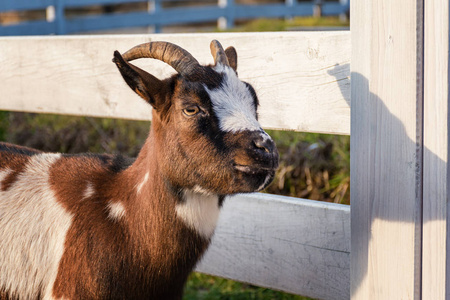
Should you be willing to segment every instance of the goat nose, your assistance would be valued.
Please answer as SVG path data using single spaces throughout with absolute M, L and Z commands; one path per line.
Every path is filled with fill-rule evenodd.
M 275 145 L 273 141 L 270 137 L 266 136 L 259 136 L 259 137 L 253 140 L 254 146 L 259 150 L 267 153 L 271 153 L 274 151 L 275 147 Z

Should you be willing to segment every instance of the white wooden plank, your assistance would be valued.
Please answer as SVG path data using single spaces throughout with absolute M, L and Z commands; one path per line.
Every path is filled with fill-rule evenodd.
M 366 180 L 359 181 L 360 187 L 354 186 L 355 177 L 357 174 L 356 167 L 366 170 L 370 169 L 370 164 L 374 157 L 356 160 L 354 147 L 358 146 L 361 153 L 365 153 L 366 156 L 373 153 L 370 149 L 371 143 L 355 143 L 363 140 L 370 129 L 371 124 L 361 122 L 363 119 L 358 116 L 362 113 L 366 116 L 374 107 L 366 104 L 370 96 L 370 91 L 367 78 L 370 76 L 370 59 L 363 53 L 370 53 L 371 39 L 363 37 L 371 33 L 371 23 L 366 20 L 370 20 L 371 12 L 371 5 L 363 1 L 351 1 L 351 15 L 350 24 L 352 40 L 351 39 L 353 53 L 362 55 L 352 55 L 351 60 L 351 70 L 354 74 L 351 79 L 352 80 L 351 91 L 351 100 L 354 107 L 351 112 L 351 119 L 360 121 L 357 127 L 351 125 L 351 158 L 350 163 L 352 211 L 351 216 L 360 215 L 368 218 L 366 223 L 359 220 L 351 223 L 352 231 L 351 248 L 355 253 L 351 258 L 351 297 L 354 299 L 370 299 L 370 293 L 369 280 L 367 274 L 367 269 L 370 235 L 366 233 L 370 231 L 369 213 L 368 208 L 362 201 L 360 205 L 357 199 L 370 199 L 370 189 L 368 185 L 371 183 Z M 358 105 L 358 103 L 366 103 L 365 105 Z
M 202 272 L 220 276 L 315 298 L 333 300 L 350 299 L 350 207 L 347 206 L 266 194 L 247 194 L 227 198 L 219 219 L 219 223 L 210 248 L 197 269 Z
M 422 1 L 400 0 L 361 0 L 351 2 L 352 32 L 352 83 L 351 166 L 352 232 L 351 293 L 352 299 L 420 299 L 421 245 L 421 146 L 421 114 L 422 50 L 421 29 Z
M 4 110 L 39 112 L 149 120 L 149 108 L 126 86 L 111 60 L 113 51 L 117 49 L 122 52 L 138 44 L 154 40 L 163 40 L 175 43 L 190 51 L 201 63 L 212 63 L 209 47 L 211 39 L 218 39 L 226 47 L 232 45 L 236 47 L 239 57 L 239 76 L 254 85 L 259 95 L 261 104 L 260 117 L 262 124 L 267 128 L 345 134 L 349 134 L 350 123 L 349 86 L 350 36 L 348 32 L 290 32 L 284 33 L 227 33 L 156 35 L 28 37 L 0 38 L 0 108 Z M 165 77 L 174 72 L 171 68 L 157 60 L 138 60 L 137 64 L 159 77 Z
M 423 183 L 423 239 L 422 262 L 422 299 L 450 299 L 449 282 L 449 263 L 447 254 L 449 250 L 449 233 L 448 229 L 449 223 L 448 214 L 449 184 L 448 180 L 449 176 L 448 154 L 449 148 L 449 87 L 449 0 L 430 0 L 425 2 L 424 38 L 425 42 L 424 51 L 424 142 Z

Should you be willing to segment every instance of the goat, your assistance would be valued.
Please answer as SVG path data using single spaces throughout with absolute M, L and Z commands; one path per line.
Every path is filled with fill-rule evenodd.
M 233 46 L 224 50 L 218 41 L 211 41 L 211 50 L 215 64 L 203 67 L 190 53 L 176 45 L 166 42 L 152 42 L 136 46 L 123 55 L 115 50 L 113 60 L 128 86 L 153 107 L 150 133 L 137 158 L 133 161 L 121 156 L 86 154 L 73 155 L 41 152 L 37 150 L 5 143 L 0 143 L 0 299 L 181 299 L 187 277 L 207 249 L 215 229 L 220 209 L 227 195 L 260 191 L 271 182 L 278 164 L 278 153 L 274 142 L 261 128 L 257 120 L 258 99 L 252 86 L 237 78 L 237 55 Z M 161 80 L 128 62 L 140 58 L 154 58 L 169 64 L 178 72 L 171 77 Z

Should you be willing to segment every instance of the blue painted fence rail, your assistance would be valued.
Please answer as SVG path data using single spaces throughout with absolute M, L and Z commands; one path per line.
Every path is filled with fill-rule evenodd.
M 0 25 L 0 36 L 27 35 L 69 34 L 82 32 L 131 27 L 154 26 L 156 31 L 160 31 L 162 26 L 205 22 L 218 20 L 220 18 L 225 18 L 228 27 L 232 27 L 235 19 L 269 18 L 313 15 L 314 8 L 320 3 L 322 15 L 339 15 L 345 13 L 349 10 L 349 0 L 341 0 L 337 2 L 329 2 L 314 0 L 307 2 L 297 2 L 297 0 L 287 0 L 283 3 L 275 4 L 244 5 L 234 3 L 234 0 L 219 0 L 217 5 L 207 5 L 191 7 L 163 8 L 161 2 L 187 2 L 188 0 L 59 0 L 0 0 L 0 13 L 11 11 L 44 10 L 50 7 L 54 7 L 54 17 L 50 20 L 29 21 L 7 25 Z M 149 11 L 145 11 L 121 13 L 108 13 L 92 16 L 66 17 L 65 9 L 78 8 L 85 6 L 122 4 L 125 3 L 152 3 L 153 9 Z

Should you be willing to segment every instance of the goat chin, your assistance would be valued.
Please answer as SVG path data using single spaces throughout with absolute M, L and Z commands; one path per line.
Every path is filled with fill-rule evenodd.
M 51 154 L 24 147 L 0 142 L 0 263 L 0 299 L 108 299 L 115 298 L 138 299 L 181 299 L 187 277 L 206 250 L 214 233 L 221 207 L 227 194 L 261 191 L 271 182 L 278 166 L 278 152 L 272 140 L 261 128 L 257 119 L 258 98 L 252 86 L 239 80 L 236 73 L 237 55 L 233 47 L 224 50 L 218 41 L 214 41 L 210 43 L 215 65 L 202 66 L 185 50 L 171 43 L 155 42 L 139 45 L 122 55 L 116 51 L 113 60 L 129 87 L 154 108 L 150 133 L 137 158 L 133 160 L 118 155 L 98 154 Z M 178 73 L 169 78 L 161 80 L 128 62 L 141 57 L 160 59 L 173 67 Z

